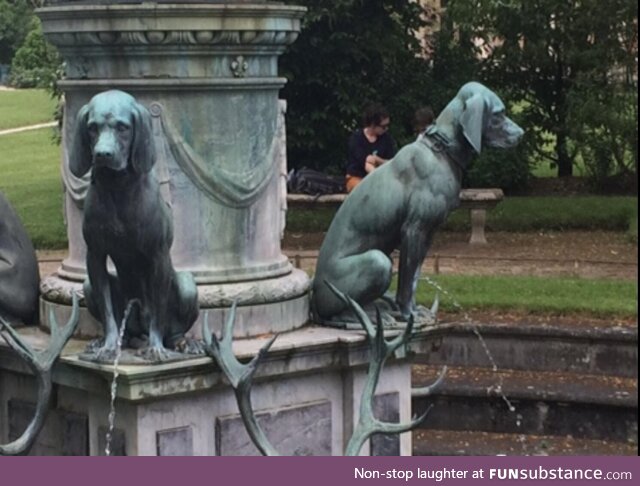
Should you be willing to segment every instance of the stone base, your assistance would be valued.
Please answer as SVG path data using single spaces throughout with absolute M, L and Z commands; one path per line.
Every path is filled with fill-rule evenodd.
M 234 337 L 239 338 L 255 337 L 269 333 L 279 333 L 301 328 L 309 320 L 309 301 L 308 297 L 309 279 L 306 273 L 294 268 L 290 274 L 277 278 L 238 283 L 198 286 L 200 309 L 200 316 L 187 335 L 198 338 L 202 337 L 202 322 L 207 314 L 210 329 L 219 333 L 234 300 L 238 301 L 234 331 Z M 73 292 L 83 296 L 82 283 L 65 279 L 55 275 L 44 278 L 41 284 L 40 312 L 42 324 L 46 329 L 50 328 L 50 316 L 52 312 L 60 326 L 70 317 Z M 88 313 L 81 298 L 80 321 L 76 335 L 80 339 L 92 339 L 102 335 L 102 326 Z
M 252 400 L 258 419 L 275 448 L 283 455 L 342 455 L 357 420 L 361 391 L 366 378 L 369 352 L 364 333 L 315 327 L 307 327 L 280 336 L 258 370 L 253 389 Z M 233 391 L 213 361 L 205 357 L 186 361 L 154 366 L 120 366 L 117 391 L 115 429 L 111 445 L 112 455 L 168 456 L 257 455 L 258 451 L 249 439 L 238 411 Z M 87 343 L 73 339 L 68 345 L 54 372 L 54 405 L 31 453 L 35 455 L 104 455 L 113 367 L 78 360 L 77 354 Z M 14 352 L 2 344 L 0 348 L 0 443 L 5 443 L 19 435 L 30 419 L 35 399 L 35 382 Z M 376 416 L 382 420 L 408 422 L 411 418 L 410 364 L 403 358 L 394 357 L 385 365 L 373 404 Z M 375 436 L 361 449 L 364 455 L 411 455 L 411 433 L 399 435 Z M 265 339 L 237 340 L 233 350 L 241 360 L 251 358 L 264 343 Z M 18 331 L 36 349 L 43 349 L 49 336 L 35 328 L 23 328 Z

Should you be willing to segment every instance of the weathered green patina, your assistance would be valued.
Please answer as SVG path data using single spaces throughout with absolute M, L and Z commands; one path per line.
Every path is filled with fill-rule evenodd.
M 36 323 L 38 314 L 39 272 L 35 251 L 23 225 L 15 211 L 0 191 L 0 316 L 10 321 L 18 321 L 26 323 Z
M 478 83 L 472 82 L 464 85 L 422 138 L 402 149 L 395 158 L 369 174 L 346 199 L 334 218 L 320 250 L 313 286 L 311 307 L 314 319 L 322 324 L 344 326 L 355 322 L 353 314 L 346 303 L 332 292 L 325 282 L 330 282 L 361 305 L 366 306 L 383 297 L 391 282 L 392 274 L 391 252 L 399 248 L 398 288 L 394 298 L 386 298 L 387 310 L 384 322 L 406 321 L 412 314 L 426 324 L 432 317 L 427 309 L 416 307 L 414 297 L 419 272 L 436 230 L 459 203 L 461 177 L 475 154 L 479 154 L 483 146 L 502 147 L 515 146 L 524 131 L 506 116 L 504 103 L 491 90 Z
M 36 378 L 37 384 L 37 401 L 36 408 L 33 418 L 20 436 L 8 444 L 0 445 L 0 455 L 23 455 L 28 454 L 45 422 L 46 417 L 49 410 L 53 388 L 53 366 L 60 356 L 64 347 L 71 338 L 77 327 L 79 321 L 78 304 L 78 299 L 75 294 L 73 297 L 72 312 L 68 322 L 60 329 L 52 311 L 49 317 L 52 324 L 51 331 L 51 338 L 48 346 L 45 350 L 37 351 L 32 348 L 9 323 L 0 316 L 0 334 L 10 347 L 24 362 Z
M 93 360 L 113 362 L 117 351 L 118 323 L 123 322 L 125 308 L 130 300 L 139 302 L 139 314 L 126 322 L 125 337 L 129 344 L 138 343 L 144 358 L 153 361 L 164 361 L 172 357 L 165 347 L 197 352 L 197 347 L 185 346 L 185 334 L 198 316 L 197 288 L 192 274 L 174 271 L 169 253 L 173 239 L 172 213 L 161 197 L 159 184 L 152 169 L 156 161 L 156 153 L 151 130 L 151 117 L 147 109 L 126 92 L 111 90 L 96 95 L 79 111 L 69 161 L 70 170 L 79 178 L 92 169 L 92 179 L 85 202 L 83 232 L 87 248 L 88 277 L 84 286 L 85 299 L 90 313 L 103 325 L 104 335 L 91 350 Z M 107 267 L 108 257 L 115 264 L 116 274 L 110 276 Z

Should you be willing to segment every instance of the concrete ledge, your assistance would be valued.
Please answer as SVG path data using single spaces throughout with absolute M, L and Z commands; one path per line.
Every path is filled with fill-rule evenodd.
M 258 369 L 252 390 L 252 401 L 256 416 L 281 454 L 341 455 L 358 419 L 362 391 L 366 380 L 369 357 L 369 344 L 362 331 L 348 331 L 308 326 L 299 330 L 282 334 Z M 216 364 L 208 356 L 157 365 L 119 365 L 115 405 L 117 419 L 112 448 L 114 455 L 154 456 L 159 455 L 257 455 L 239 416 L 234 393 Z M 57 455 L 64 453 L 102 455 L 105 449 L 105 438 L 110 410 L 110 389 L 114 371 L 113 367 L 79 360 L 77 356 L 87 342 L 72 340 L 54 369 L 54 401 L 49 416 L 37 440 L 34 453 Z M 35 384 L 30 372 L 12 350 L 0 344 L 0 444 L 19 434 L 30 417 L 28 412 L 35 402 Z M 377 416 L 387 420 L 407 422 L 411 419 L 410 365 L 402 351 L 387 361 L 376 390 L 374 405 Z M 364 445 L 362 453 L 374 455 L 411 455 L 411 434 L 405 433 L 383 442 L 374 438 Z M 234 341 L 234 352 L 242 361 L 255 355 L 268 337 Z M 33 349 L 44 349 L 49 339 L 48 335 L 33 327 L 22 327 L 17 330 Z M 77 448 L 78 440 L 89 447 Z M 73 430 L 73 437 L 60 432 Z

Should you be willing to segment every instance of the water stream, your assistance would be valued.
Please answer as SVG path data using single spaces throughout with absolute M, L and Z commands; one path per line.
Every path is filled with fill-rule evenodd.
M 499 369 L 492 354 L 479 330 L 478 326 L 473 322 L 468 313 L 457 301 L 452 295 L 439 284 L 427 276 L 423 276 L 420 278 L 433 287 L 451 300 L 452 304 L 458 311 L 462 313 L 465 322 L 472 330 L 477 337 L 491 365 L 493 372 L 497 373 Z M 516 412 L 516 408 L 503 391 L 504 376 L 498 374 L 498 381 L 495 390 L 506 404 L 510 412 L 514 413 Z
M 113 437 L 113 432 L 115 428 L 115 420 L 116 416 L 115 403 L 117 392 L 117 380 L 119 375 L 119 371 L 118 367 L 120 359 L 122 355 L 122 345 L 124 334 L 131 310 L 135 301 L 130 301 L 123 317 L 119 331 L 116 346 L 116 353 L 113 365 L 113 377 L 110 389 L 110 409 L 108 417 L 108 427 L 105 440 L 105 456 L 111 456 L 111 445 Z

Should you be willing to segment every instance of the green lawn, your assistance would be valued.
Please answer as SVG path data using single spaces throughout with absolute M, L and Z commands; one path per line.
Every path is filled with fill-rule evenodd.
M 58 146 L 52 142 L 52 129 L 41 129 L 10 135 L 0 136 L 0 188 L 18 212 L 36 248 L 66 248 L 66 232 L 63 221 L 62 208 L 62 187 L 59 173 L 60 155 Z
M 57 102 L 45 90 L 33 89 L 26 89 L 24 90 L 14 90 L 0 91 L 0 130 L 25 126 L 46 122 L 54 120 L 54 112 Z
M 570 197 L 508 197 L 487 214 L 487 226 L 490 230 L 499 231 L 526 232 L 545 230 L 589 230 L 598 229 L 602 230 L 625 231 L 629 230 L 632 219 L 637 216 L 637 197 L 623 196 L 572 196 Z M 467 230 L 469 226 L 469 219 L 465 211 L 456 211 L 444 227 L 453 230 Z
M 532 313 L 547 313 L 558 314 L 581 313 L 601 317 L 637 317 L 637 283 L 628 281 L 580 279 L 576 278 L 547 278 L 512 276 L 507 277 L 497 276 L 440 275 L 430 279 L 446 292 L 438 291 L 432 284 L 425 280 L 420 281 L 416 296 L 416 301 L 430 308 L 437 291 L 440 299 L 440 308 L 449 311 L 467 311 L 475 309 L 514 310 Z
M 529 232 L 544 230 L 602 230 L 627 231 L 633 228 L 637 219 L 637 197 L 581 196 L 569 197 L 507 197 L 494 209 L 488 212 L 487 227 L 494 231 Z M 287 229 L 293 232 L 311 232 L 326 231 L 337 209 L 325 208 L 315 209 L 291 209 L 288 214 Z M 451 214 L 443 229 L 453 231 L 468 231 L 470 227 L 468 210 L 457 210 Z

